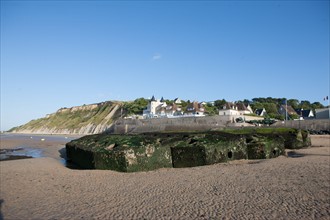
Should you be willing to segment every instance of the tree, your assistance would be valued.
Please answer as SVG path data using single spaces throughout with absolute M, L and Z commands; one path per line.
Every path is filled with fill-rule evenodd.
M 253 102 L 251 105 L 252 109 L 256 110 L 257 109 L 263 109 L 264 107 L 264 103 L 257 102 Z
M 311 107 L 312 105 L 312 109 L 323 108 L 325 107 L 319 102 L 315 102 L 313 103 L 312 103 Z
M 269 118 L 274 118 L 275 119 L 282 120 L 282 122 L 285 118 L 285 116 L 283 115 L 278 114 L 274 114 L 270 113 L 272 114 L 267 114 Z
M 131 102 L 125 102 L 123 107 L 125 111 L 125 115 L 129 115 L 136 114 L 136 115 L 140 114 L 140 115 L 142 114 L 144 109 L 146 108 L 148 104 L 148 100 L 147 100 L 143 98 L 139 98 Z
M 289 99 L 288 101 L 287 99 L 287 104 L 291 106 L 292 106 L 293 109 L 295 109 L 299 108 L 299 100 L 295 99 Z
M 252 101 L 254 103 L 264 103 L 265 102 L 265 98 L 253 98 Z
M 183 100 L 181 100 L 181 106 L 182 108 L 186 108 L 188 104 L 189 103 Z
M 134 102 L 136 104 L 139 106 L 142 106 L 146 107 L 148 104 L 148 100 L 147 100 L 143 98 L 137 98 L 139 99 L 135 99 Z
M 268 114 L 278 114 L 278 109 L 276 104 L 274 103 L 263 103 L 265 109 Z
M 252 103 L 253 102 L 247 99 L 244 99 L 243 102 L 246 106 Z
M 310 102 L 306 100 L 304 100 L 300 102 L 299 107 L 299 108 L 306 109 L 310 109 L 311 107 L 312 106 Z
M 222 109 L 225 104 L 226 104 L 226 100 L 224 99 L 220 100 L 218 100 L 214 101 L 214 106 L 218 108 L 218 109 Z
M 167 105 L 169 105 L 175 102 L 173 101 L 175 100 L 171 100 L 168 99 L 164 100 Z
M 206 105 L 205 107 L 204 105 L 205 111 L 205 113 L 210 116 L 217 115 L 219 114 L 217 107 L 210 105 Z

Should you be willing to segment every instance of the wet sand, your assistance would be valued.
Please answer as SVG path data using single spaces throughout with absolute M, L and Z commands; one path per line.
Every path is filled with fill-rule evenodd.
M 71 170 L 60 164 L 58 151 L 64 147 L 63 143 L 53 143 L 37 141 L 32 146 L 42 148 L 47 157 L 0 162 L 0 198 L 1 208 L 0 219 L 173 219 L 330 219 L 330 135 L 327 136 L 312 136 L 312 144 L 318 147 L 291 151 L 287 151 L 301 156 L 295 157 L 281 156 L 277 158 L 266 160 L 242 160 L 208 166 L 174 169 L 160 169 L 155 171 L 134 173 L 124 173 L 102 170 Z M 1 141 L 1 148 L 15 148 L 20 142 L 10 141 Z
M 63 149 L 65 147 L 65 143 L 66 143 L 73 139 L 78 138 L 80 137 L 78 136 L 65 136 L 37 135 L 25 135 L 27 134 L 22 135 L 18 135 L 13 135 L 5 136 L 7 135 L 1 135 L 0 144 L 0 150 L 7 149 L 14 149 L 24 147 L 22 148 L 27 148 L 32 147 L 30 148 L 38 149 L 42 151 L 43 156 L 58 159 L 60 159 L 60 155 L 59 150 Z

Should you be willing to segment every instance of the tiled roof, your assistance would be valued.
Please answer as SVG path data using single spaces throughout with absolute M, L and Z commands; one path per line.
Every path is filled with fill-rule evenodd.
M 287 105 L 281 105 L 281 109 L 282 108 L 287 111 L 288 114 L 292 115 L 296 115 L 298 113 L 292 108 L 293 107 L 289 105 L 285 106 Z
M 248 110 L 244 103 L 237 103 L 236 105 L 239 111 L 241 111 Z
M 305 118 L 310 116 L 310 114 L 311 110 L 297 109 L 296 110 L 297 114 L 300 116 L 304 117 Z
M 185 111 L 190 112 L 204 112 L 204 109 L 202 105 L 197 102 L 194 101 L 193 103 L 189 103 L 187 106 L 187 110 Z
M 255 112 L 257 115 L 260 115 L 264 109 L 256 109 Z

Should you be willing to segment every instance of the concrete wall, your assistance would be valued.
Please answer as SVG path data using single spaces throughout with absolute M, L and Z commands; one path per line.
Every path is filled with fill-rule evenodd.
M 120 134 L 125 133 L 138 133 L 153 132 L 176 131 L 204 131 L 214 129 L 219 129 L 227 127 L 239 127 L 254 126 L 246 123 L 231 123 L 232 118 L 228 117 L 218 116 L 210 116 L 208 117 L 194 117 L 172 118 L 164 118 L 142 119 L 120 119 L 116 121 L 112 128 L 109 132 L 114 133 Z M 277 122 L 271 126 L 278 127 L 288 127 L 306 129 L 319 131 L 322 130 L 330 130 L 330 120 L 323 119 L 319 120 L 312 120 L 295 121 Z M 246 120 L 252 120 L 252 118 L 246 118 Z
M 330 120 L 328 119 L 312 119 L 310 120 L 291 120 L 283 122 L 278 122 L 272 125 L 272 126 L 279 127 L 289 127 L 301 129 L 312 130 L 320 131 L 321 130 L 330 130 Z
M 171 118 L 164 118 L 142 119 L 123 119 L 117 120 L 115 124 L 113 129 L 114 133 L 135 133 L 148 132 L 171 131 L 194 131 L 209 130 L 213 128 L 218 128 L 227 127 L 229 123 L 227 118 L 216 116 L 212 116 L 210 117 L 193 117 Z
M 203 131 L 213 129 L 218 129 L 228 127 L 239 127 L 254 126 L 246 123 L 231 123 L 235 121 L 235 118 L 243 117 L 247 120 L 262 120 L 262 118 L 255 117 L 251 116 L 231 116 L 217 116 L 195 117 L 169 118 L 138 119 L 121 119 L 116 121 L 112 129 L 112 133 L 138 133 L 151 132 L 174 131 Z

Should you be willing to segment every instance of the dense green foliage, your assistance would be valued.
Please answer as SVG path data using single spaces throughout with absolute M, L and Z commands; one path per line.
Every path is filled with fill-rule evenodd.
M 218 100 L 214 101 L 214 104 L 208 103 L 204 107 L 206 111 L 205 112 L 206 115 L 210 115 L 211 116 L 220 114 L 219 113 L 219 109 L 222 109 L 225 104 L 226 104 L 226 100 L 224 99 L 220 100 Z
M 218 100 L 214 101 L 214 106 L 218 108 L 219 109 L 220 109 L 226 104 L 226 100 L 224 99 L 220 100 Z
M 210 115 L 208 116 L 218 115 L 219 111 L 217 107 L 212 105 L 209 103 L 208 102 L 206 106 L 204 106 L 205 110 L 205 114 Z
M 265 108 L 270 106 L 267 106 L 267 104 L 274 104 L 277 108 L 281 105 L 285 105 L 286 103 L 286 99 L 284 98 L 275 98 L 270 97 L 266 98 L 253 98 L 252 101 L 246 100 L 243 101 L 246 102 L 250 104 L 254 109 L 264 106 Z M 309 109 L 324 108 L 324 106 L 319 102 L 310 103 L 309 101 L 305 100 L 300 101 L 296 99 L 288 99 L 286 104 L 292 106 L 293 109 L 297 109 L 301 108 L 305 109 Z M 273 111 L 269 109 L 270 111 L 270 113 L 274 113 Z
M 126 116 L 135 115 L 142 115 L 144 109 L 146 109 L 147 105 L 149 101 L 149 100 L 143 98 L 139 98 L 131 102 L 125 102 L 123 107 L 124 111 L 124 115 Z
M 299 100 L 295 99 L 290 99 L 286 100 L 285 98 L 276 98 L 269 97 L 265 98 L 253 98 L 252 101 L 246 100 L 242 101 L 245 103 L 250 104 L 253 109 L 260 109 L 265 108 L 265 109 L 267 113 L 267 117 L 271 118 L 275 118 L 280 120 L 284 120 L 285 116 L 280 114 L 279 115 L 278 109 L 279 109 L 281 105 L 286 105 L 290 106 L 294 109 L 309 109 L 314 110 L 317 108 L 324 108 L 324 106 L 319 102 L 310 103 L 309 101 L 304 100 L 299 102 Z M 295 114 L 290 116 L 291 119 L 295 119 L 299 118 L 299 116 Z

